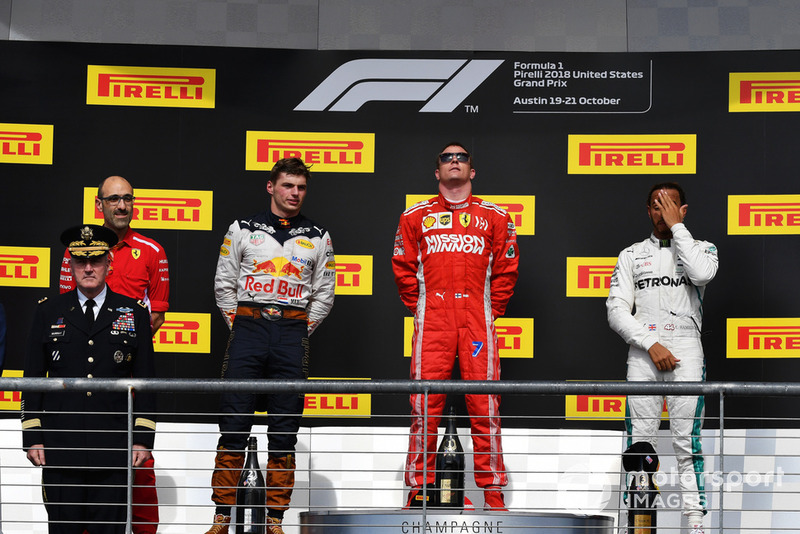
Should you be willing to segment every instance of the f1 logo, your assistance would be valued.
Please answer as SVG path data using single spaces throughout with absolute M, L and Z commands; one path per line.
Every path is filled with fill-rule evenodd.
M 332 73 L 297 106 L 293 111 L 356 111 L 365 103 L 371 101 L 426 101 L 420 112 L 451 112 L 501 65 L 504 60 L 420 59 L 357 59 L 341 65 Z

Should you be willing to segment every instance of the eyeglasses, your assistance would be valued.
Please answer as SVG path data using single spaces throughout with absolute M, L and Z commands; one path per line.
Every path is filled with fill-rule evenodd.
M 99 197 L 98 196 L 99 200 L 105 201 L 111 204 L 118 204 L 122 200 L 126 204 L 131 204 L 135 200 L 134 196 L 130 194 L 120 195 L 114 195 L 110 195 L 106 197 Z
M 470 159 L 470 155 L 465 152 L 457 152 L 455 153 L 452 152 L 448 153 L 443 153 L 439 155 L 439 159 L 441 163 L 446 163 L 451 162 L 454 158 L 458 161 L 462 163 L 468 163 Z

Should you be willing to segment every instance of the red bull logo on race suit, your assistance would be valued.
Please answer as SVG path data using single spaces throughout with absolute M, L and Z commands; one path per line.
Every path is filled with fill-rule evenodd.
M 302 278 L 302 273 L 306 266 L 297 267 L 291 262 L 281 257 L 270 259 L 260 262 L 253 260 L 254 265 L 253 272 L 255 274 L 263 273 L 270 274 L 278 277 L 285 276 L 293 276 L 299 280 Z
M 275 293 L 280 297 L 289 297 L 299 299 L 303 299 L 302 290 L 302 286 L 296 286 L 290 283 L 289 277 L 293 277 L 299 281 L 302 277 L 305 266 L 298 267 L 284 257 L 277 257 L 269 260 L 259 261 L 253 259 L 253 275 L 264 274 L 269 274 L 277 278 L 284 277 L 288 279 L 279 279 L 276 289 L 275 278 L 270 279 L 266 282 L 257 280 L 255 276 L 250 275 L 246 276 L 245 280 L 244 289 L 248 291 L 261 292 L 271 294 Z
M 272 274 L 277 274 L 277 268 L 273 260 L 267 260 L 260 262 L 253 260 L 254 265 L 253 272 L 255 274 L 261 273 Z

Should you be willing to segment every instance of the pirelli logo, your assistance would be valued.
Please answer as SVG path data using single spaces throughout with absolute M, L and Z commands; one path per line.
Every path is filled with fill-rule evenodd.
M 12 247 L 0 246 L 0 286 L 23 287 L 49 287 L 50 249 L 45 247 Z
M 531 195 L 477 195 L 482 199 L 494 203 L 509 213 L 516 228 L 517 235 L 535 235 L 535 196 Z M 435 195 L 406 194 L 406 209 L 419 202 L 427 200 Z
M 565 395 L 565 416 L 567 420 L 623 420 L 625 416 L 626 404 L 626 396 L 622 395 Z
M 134 205 L 133 226 L 138 229 L 208 230 L 212 230 L 213 198 L 213 191 L 136 189 L 135 194 L 136 198 Z M 95 200 L 97 191 L 96 187 L 84 187 L 83 223 L 103 224 L 103 213 L 97 209 Z
M 727 323 L 727 358 L 800 358 L 800 318 L 728 318 Z
M 0 391 L 0 411 L 21 411 L 21 391 Z M 7 369 L 2 371 L 2 377 L 23 377 L 23 370 L 13 370 Z
M 371 417 L 371 395 L 367 394 L 322 394 L 306 393 L 304 399 L 304 408 L 303 415 L 309 417 Z
M 337 255 L 335 264 L 336 278 L 336 282 L 335 295 L 372 295 L 373 265 L 373 256 L 365 255 Z
M 626 413 L 626 407 L 627 397 L 624 395 L 565 395 L 565 418 L 568 420 L 624 420 Z M 669 418 L 666 403 L 663 403 L 661 417 L 663 421 Z
M 215 83 L 216 70 L 210 69 L 145 67 L 87 65 L 87 105 L 98 105 L 165 107 L 190 108 L 215 108 Z
M 646 135 L 568 135 L 568 174 L 696 174 L 696 134 L 648 134 Z
M 608 297 L 611 279 L 617 259 L 616 257 L 568 257 L 566 265 L 566 278 L 567 282 L 566 297 Z
M 729 73 L 729 112 L 793 112 L 800 111 L 800 72 L 757 72 L 753 73 Z
M 312 172 L 374 173 L 375 133 L 288 132 L 262 131 L 247 131 L 246 140 L 246 170 L 270 170 L 279 159 L 297 157 L 312 167 Z
M 728 235 L 791 235 L 800 234 L 800 195 L 728 195 Z
M 502 317 L 495 320 L 495 327 L 497 336 L 499 358 L 534 358 L 534 318 L 510 318 Z M 412 353 L 412 337 L 414 329 L 414 317 L 404 317 L 404 357 L 410 357 Z
M 54 126 L 50 125 L 0 123 L 0 163 L 37 164 L 49 165 L 53 164 Z
M 533 350 L 534 322 L 534 318 L 510 318 L 502 317 L 495 320 L 495 328 L 497 333 L 499 354 L 501 358 L 533 358 L 534 354 Z
M 210 354 L 210 314 L 204 313 L 188 313 L 166 312 L 164 322 L 153 338 L 155 352 L 184 353 L 193 353 Z
M 304 410 L 303 415 L 309 417 L 329 417 L 344 418 L 357 417 L 366 418 L 371 416 L 371 394 L 332 394 L 306 393 L 304 399 Z M 370 380 L 366 378 L 310 378 L 310 380 L 318 379 L 333 380 Z

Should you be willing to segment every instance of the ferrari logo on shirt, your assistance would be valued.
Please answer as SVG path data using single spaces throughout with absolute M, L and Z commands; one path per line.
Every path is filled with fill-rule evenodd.
M 134 259 L 138 259 L 139 258 L 141 254 L 141 250 L 137 248 L 133 248 L 131 252 L 131 254 Z
M 468 213 L 462 213 L 457 217 L 459 217 L 459 221 L 463 227 L 468 228 L 470 224 L 471 220 L 471 215 Z

